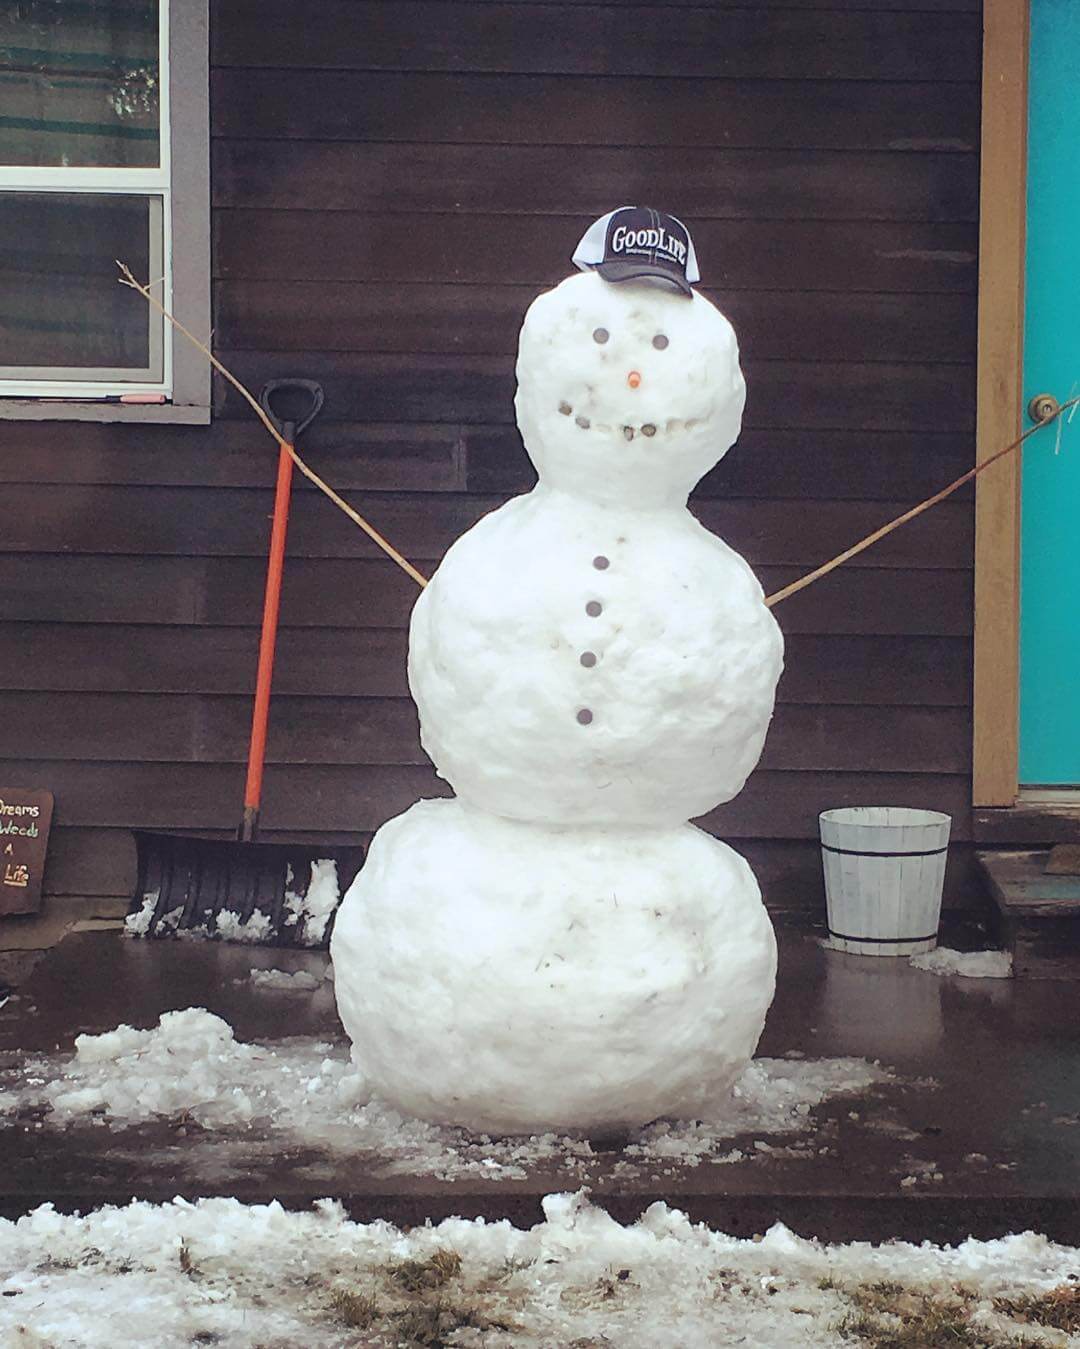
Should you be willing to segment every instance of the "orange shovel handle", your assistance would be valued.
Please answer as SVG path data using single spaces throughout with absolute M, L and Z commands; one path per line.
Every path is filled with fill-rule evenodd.
M 257 815 L 261 799 L 271 692 L 293 474 L 293 462 L 287 446 L 283 445 L 280 450 L 265 593 L 244 801 L 245 824 L 251 815 Z

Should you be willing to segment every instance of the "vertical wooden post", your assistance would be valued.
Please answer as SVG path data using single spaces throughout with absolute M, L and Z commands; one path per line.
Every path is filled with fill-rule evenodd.
M 1014 439 L 1021 429 L 1024 301 L 1029 0 L 984 0 L 978 353 L 977 444 L 984 455 Z M 1020 455 L 1011 455 L 979 477 L 976 490 L 973 804 L 980 806 L 1013 806 L 1018 790 L 1019 597 Z

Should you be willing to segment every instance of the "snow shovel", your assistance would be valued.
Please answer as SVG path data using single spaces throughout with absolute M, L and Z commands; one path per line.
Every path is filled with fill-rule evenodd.
M 363 863 L 364 851 L 360 845 L 333 848 L 256 842 L 294 460 L 284 445 L 280 451 L 265 592 L 243 810 L 236 841 L 212 840 L 191 836 L 135 831 L 138 864 L 136 890 L 129 909 L 126 929 L 138 936 L 169 937 L 179 932 L 262 944 L 326 948 L 339 897 Z M 315 418 L 323 404 L 323 391 L 316 382 L 299 379 L 275 379 L 263 386 L 259 402 L 289 446 Z M 283 421 L 270 407 L 274 395 L 303 399 L 300 416 Z

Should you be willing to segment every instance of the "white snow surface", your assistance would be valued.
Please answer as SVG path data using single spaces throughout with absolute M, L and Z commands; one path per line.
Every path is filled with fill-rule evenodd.
M 293 879 L 292 868 L 288 867 L 287 886 L 285 896 L 285 908 L 297 921 L 302 920 L 300 935 L 300 944 L 310 947 L 318 947 L 324 939 L 327 923 L 339 904 L 340 893 L 336 862 L 331 859 L 312 860 L 308 886 L 303 893 L 295 892 L 291 887 Z
M 408 1118 L 376 1098 L 338 1045 L 306 1038 L 268 1044 L 238 1042 L 226 1021 L 198 1007 L 163 1014 L 156 1028 L 141 1030 L 124 1025 L 101 1035 L 78 1036 L 75 1055 L 32 1060 L 19 1070 L 18 1087 L 0 1091 L 0 1112 L 48 1106 L 47 1128 L 106 1118 L 113 1129 L 162 1117 L 181 1117 L 202 1129 L 237 1139 L 271 1137 L 274 1148 L 288 1142 L 337 1155 L 366 1154 L 367 1164 L 384 1175 L 409 1174 L 502 1181 L 524 1179 L 530 1166 L 561 1171 L 577 1183 L 587 1179 L 597 1158 L 585 1136 L 551 1131 L 524 1138 L 491 1138 Z M 859 1058 L 804 1061 L 765 1059 L 752 1063 L 709 1119 L 658 1122 L 633 1134 L 620 1165 L 627 1176 L 656 1164 L 693 1166 L 741 1160 L 745 1154 L 730 1147 L 734 1138 L 807 1134 L 813 1124 L 812 1110 L 830 1098 L 865 1094 L 889 1079 L 888 1070 Z
M 733 331 L 711 303 L 636 284 L 611 285 L 593 273 L 575 275 L 533 302 L 523 326 L 519 351 L 517 408 L 525 443 L 541 474 L 537 489 L 491 513 L 454 543 L 413 609 L 408 678 L 419 711 L 423 747 L 460 797 L 498 815 L 550 823 L 676 824 L 700 815 L 737 794 L 760 756 L 782 665 L 783 639 L 745 560 L 698 523 L 684 506 L 691 485 L 723 454 L 738 434 L 744 391 Z M 627 441 L 625 427 L 656 427 Z M 638 389 L 626 385 L 631 370 L 642 377 Z M 651 344 L 658 334 L 669 340 L 660 352 Z M 598 345 L 592 335 L 602 328 L 609 340 Z M 567 406 L 590 424 L 581 428 Z
M 378 1094 L 408 1114 L 481 1132 L 532 1133 L 546 1129 L 638 1127 L 659 1116 L 697 1117 L 724 1098 L 754 1052 L 775 987 L 775 937 L 750 868 L 736 852 L 690 824 L 667 830 L 546 828 L 498 818 L 456 800 L 423 801 L 381 828 L 339 912 L 331 944 L 338 1008 L 360 1070 Z
M 598 507 L 542 485 L 487 516 L 452 545 L 412 612 L 408 679 L 419 710 L 423 748 L 460 797 L 498 815 L 549 823 L 671 825 L 696 817 L 738 794 L 760 756 L 782 667 L 782 637 L 747 562 L 682 509 L 629 512 Z
M 606 1349 L 713 1349 L 718 1345 L 765 1349 L 839 1349 L 852 1343 L 838 1328 L 853 1306 L 844 1291 L 886 1280 L 919 1294 L 948 1295 L 959 1287 L 969 1295 L 971 1324 L 1002 1346 L 1023 1333 L 1046 1345 L 1077 1345 L 1080 1339 L 1017 1323 L 993 1308 L 992 1297 L 1045 1293 L 1074 1281 L 1080 1252 L 1029 1232 L 949 1247 L 903 1243 L 822 1245 L 775 1224 L 760 1240 L 738 1239 L 692 1223 L 679 1210 L 654 1202 L 634 1224 L 621 1225 L 580 1192 L 549 1195 L 543 1202 L 544 1220 L 526 1231 L 502 1221 L 453 1219 L 404 1232 L 384 1222 L 356 1224 L 330 1199 L 303 1213 L 221 1199 L 106 1207 L 81 1217 L 60 1215 L 47 1205 L 14 1222 L 0 1219 L 0 1342 L 11 1346 L 92 1349 L 185 1349 L 193 1343 L 225 1343 L 233 1349 L 339 1349 L 400 1344 L 401 1312 L 420 1304 L 470 1308 L 503 1328 L 459 1329 L 438 1342 L 465 1346 Z M 429 1260 L 438 1250 L 460 1255 L 461 1268 L 438 1293 L 401 1295 L 391 1274 L 404 1260 Z M 331 1303 L 338 1290 L 375 1296 L 375 1323 L 365 1331 L 345 1328 Z
M 1009 952 L 1001 950 L 990 950 L 963 952 L 944 947 L 938 947 L 931 951 L 910 957 L 910 964 L 917 969 L 940 975 L 956 975 L 968 978 L 1009 978 L 1012 974 L 1012 957 Z

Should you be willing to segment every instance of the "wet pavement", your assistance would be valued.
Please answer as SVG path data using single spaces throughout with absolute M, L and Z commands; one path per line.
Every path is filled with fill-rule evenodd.
M 585 1178 L 594 1198 L 622 1222 L 632 1220 L 659 1198 L 738 1236 L 760 1232 L 779 1219 L 802 1233 L 830 1240 L 904 1238 L 952 1241 L 1030 1228 L 1080 1244 L 1080 983 L 962 978 L 918 972 L 905 960 L 863 958 L 822 949 L 819 929 L 778 920 L 781 954 L 778 990 L 759 1053 L 799 1061 L 852 1056 L 880 1061 L 894 1076 L 860 1096 L 835 1097 L 812 1110 L 810 1131 L 730 1140 L 746 1155 L 738 1162 L 628 1164 L 616 1141 L 599 1144 Z M 99 1119 L 57 1127 L 44 1116 L 0 1116 L 0 1215 L 14 1216 L 46 1201 L 68 1211 L 140 1198 L 229 1194 L 253 1203 L 276 1198 L 291 1208 L 333 1195 L 358 1219 L 386 1218 L 405 1225 L 455 1214 L 536 1222 L 543 1194 L 580 1185 L 555 1164 L 537 1163 L 522 1180 L 395 1175 L 375 1158 L 315 1147 L 268 1127 L 222 1132 L 193 1129 L 180 1117 L 120 1128 Z M 64 939 L 0 1013 L 0 1064 L 12 1085 L 26 1056 L 70 1052 L 77 1033 L 107 1031 L 122 1023 L 152 1027 L 164 1010 L 203 1006 L 230 1022 L 238 1040 L 274 1041 L 297 1036 L 342 1040 L 329 981 L 304 994 L 256 987 L 248 977 L 253 966 L 323 974 L 325 957 L 313 953 L 202 942 L 137 942 L 113 933 L 76 933 Z

